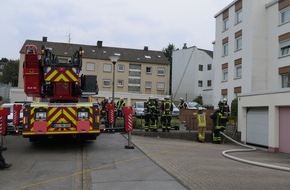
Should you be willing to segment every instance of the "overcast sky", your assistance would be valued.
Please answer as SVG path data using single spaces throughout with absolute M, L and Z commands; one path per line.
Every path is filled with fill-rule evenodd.
M 1 26 L 0 33 L 0 58 L 19 59 L 19 51 L 26 39 L 37 40 L 42 40 L 43 35 L 48 37 L 48 41 L 59 42 L 68 42 L 70 33 L 70 42 L 80 44 L 95 45 L 98 40 L 103 41 L 104 46 L 141 49 L 147 46 L 152 50 L 161 50 L 167 47 L 169 43 L 174 44 L 176 48 L 182 48 L 185 42 L 188 47 L 193 46 L 204 49 L 213 50 L 212 43 L 215 39 L 215 20 L 214 15 L 234 0 L 45 0 L 8 0 L 6 1 L 0 0 L 0 22 Z

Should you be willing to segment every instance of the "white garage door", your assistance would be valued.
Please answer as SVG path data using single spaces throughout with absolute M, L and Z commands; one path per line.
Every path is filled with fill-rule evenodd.
M 247 114 L 246 139 L 247 143 L 268 147 L 268 108 L 266 107 L 252 107 L 254 108 L 249 108 Z

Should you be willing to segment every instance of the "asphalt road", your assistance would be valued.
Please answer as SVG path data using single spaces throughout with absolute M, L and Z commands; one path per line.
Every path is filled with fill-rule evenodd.
M 65 190 L 124 190 L 132 189 L 145 190 L 155 189 L 166 190 L 182 190 L 187 189 L 173 177 L 155 163 L 137 148 L 131 149 L 125 149 L 124 146 L 128 144 L 127 138 L 118 133 L 113 134 L 101 134 L 96 141 L 90 141 L 83 143 L 67 139 L 63 139 L 46 143 L 31 143 L 26 139 L 21 136 L 6 136 L 4 144 L 9 150 L 3 153 L 6 161 L 13 164 L 12 168 L 5 170 L 0 170 L 0 190 L 40 190 L 44 189 Z

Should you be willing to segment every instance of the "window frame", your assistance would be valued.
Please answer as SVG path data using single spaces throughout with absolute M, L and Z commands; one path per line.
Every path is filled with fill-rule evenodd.
M 227 56 L 228 54 L 229 46 L 228 48 L 229 44 L 228 41 L 226 44 L 225 42 L 222 46 L 222 52 L 223 50 L 222 54 L 223 56 Z
M 199 71 L 203 71 L 203 65 L 199 65 Z
M 284 73 L 286 74 L 281 74 L 281 88 L 289 88 L 290 86 L 290 73 Z M 285 79 L 283 78 L 287 76 L 287 81 L 282 80 Z
M 198 80 L 198 87 L 203 87 L 203 81 L 202 80 Z
M 242 78 L 242 64 L 239 64 L 235 66 L 235 78 L 238 79 Z
M 146 81 L 145 84 L 145 89 L 152 89 L 152 82 L 150 81 Z
M 110 88 L 111 86 L 111 80 L 109 79 L 103 79 L 102 82 L 103 80 L 102 86 L 105 88 Z M 105 85 L 105 82 L 108 82 L 109 84 L 110 85 Z
M 238 51 L 242 49 L 242 36 L 238 36 L 240 37 L 235 38 L 236 43 L 236 47 L 235 51 Z
M 229 18 L 225 18 L 224 20 L 223 18 L 223 32 L 227 31 L 229 28 Z
M 280 11 L 280 24 L 284 24 L 290 22 L 290 6 L 289 6 L 285 8 L 281 10 Z M 286 15 L 287 17 L 283 19 L 284 16 L 283 15 L 284 13 L 288 14 Z
M 165 89 L 165 83 L 163 82 L 157 82 L 157 87 L 156 85 L 157 91 L 164 91 Z M 161 84 L 162 87 L 160 87 Z
M 280 53 L 279 53 L 280 55 L 278 56 L 282 57 L 290 55 L 290 39 L 286 39 L 288 40 L 285 40 L 279 43 L 280 49 Z M 286 52 L 286 53 L 283 52 L 287 51 Z
M 148 75 L 152 75 L 152 67 L 146 67 L 146 74 Z M 150 72 L 147 71 L 147 69 L 150 69 Z
M 211 87 L 212 85 L 212 80 L 207 80 L 207 87 Z
M 118 64 L 118 72 L 125 72 L 125 65 L 121 64 Z
M 118 79 L 117 82 L 117 87 L 124 87 L 124 80 L 120 79 Z
M 112 72 L 112 64 L 104 63 L 103 66 L 103 72 L 108 72 L 108 73 Z M 111 69 L 106 69 L 109 68 Z
M 207 64 L 207 70 L 212 70 L 212 64 Z
M 165 76 L 165 68 L 163 67 L 157 67 L 157 76 Z M 163 71 L 163 73 L 158 72 L 160 71 Z
M 240 10 L 236 11 L 236 24 L 238 24 L 242 22 L 243 20 L 243 14 L 241 13 L 243 13 L 242 9 L 238 9 Z
M 222 82 L 224 82 L 228 81 L 228 68 L 224 69 L 222 69 Z

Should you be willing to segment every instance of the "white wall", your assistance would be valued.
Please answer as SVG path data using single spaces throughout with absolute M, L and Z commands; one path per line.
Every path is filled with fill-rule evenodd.
M 174 51 L 172 57 L 173 61 L 172 66 L 172 94 L 174 100 L 179 100 L 180 97 L 182 97 L 187 101 L 191 101 L 198 96 L 203 96 L 203 101 L 205 105 L 212 105 L 212 86 L 207 88 L 207 81 L 210 80 L 213 82 L 213 69 L 208 71 L 206 66 L 213 63 L 212 59 L 205 51 L 201 50 L 194 46 L 189 48 Z M 203 87 L 198 87 L 198 83 L 199 79 L 203 81 Z M 199 71 L 199 65 L 203 65 L 203 71 Z

